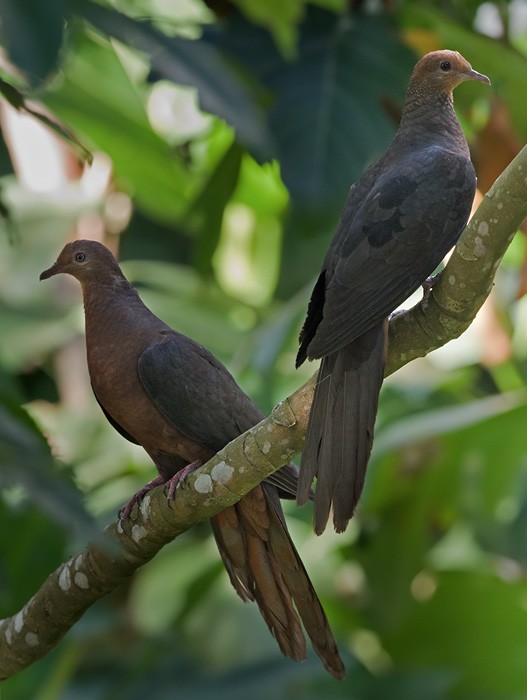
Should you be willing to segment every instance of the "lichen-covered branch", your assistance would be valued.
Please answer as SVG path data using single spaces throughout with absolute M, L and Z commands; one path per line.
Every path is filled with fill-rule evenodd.
M 55 646 L 68 630 L 94 602 L 119 586 L 140 566 L 148 561 L 166 544 L 193 525 L 209 518 L 226 507 L 233 504 L 271 473 L 290 460 L 301 447 L 314 387 L 312 380 L 275 408 L 271 416 L 231 443 L 201 468 L 187 477 L 176 493 L 176 498 L 170 503 L 161 486 L 149 492 L 124 523 L 116 522 L 108 526 L 97 540 L 89 543 L 83 551 L 72 557 L 49 576 L 34 596 L 16 615 L 0 621 L 0 680 L 7 678 L 43 656 Z
M 51 574 L 31 600 L 17 614 L 0 622 L 0 679 L 7 678 L 46 654 L 93 603 L 125 581 L 137 568 L 148 561 L 167 543 L 196 523 L 207 519 L 238 500 L 267 476 L 288 461 L 301 449 L 315 384 L 315 377 L 274 409 L 271 416 L 231 443 L 206 464 L 187 478 L 171 504 L 167 501 L 162 486 L 151 491 L 124 524 L 113 523 L 94 541 Z M 527 149 L 523 149 L 488 193 L 462 237 L 444 272 L 427 300 L 393 319 L 390 325 L 390 341 L 386 374 L 391 373 L 414 358 L 422 356 L 460 335 L 469 325 L 491 289 L 496 268 L 520 224 L 527 214 Z

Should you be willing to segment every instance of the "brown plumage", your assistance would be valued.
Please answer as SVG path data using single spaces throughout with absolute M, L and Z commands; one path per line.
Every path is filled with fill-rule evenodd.
M 143 446 L 157 467 L 160 475 L 134 496 L 124 510 L 125 518 L 135 502 L 154 486 L 168 482 L 175 488 L 178 472 L 188 464 L 205 462 L 229 442 L 261 420 L 262 414 L 220 362 L 198 343 L 176 332 L 155 316 L 142 302 L 134 287 L 127 281 L 110 251 L 98 242 L 76 241 L 65 246 L 55 264 L 40 275 L 42 280 L 59 273 L 70 273 L 82 284 L 85 311 L 87 356 L 93 391 L 108 420 L 124 437 Z M 344 668 L 323 609 L 288 532 L 278 496 L 278 491 L 295 494 L 298 474 L 291 465 L 287 465 L 232 506 L 217 515 L 211 521 L 218 548 L 233 585 L 243 600 L 256 601 L 262 615 L 284 654 L 298 661 L 305 658 L 306 647 L 301 625 L 302 621 L 315 649 L 328 671 L 338 679 L 344 677 Z
M 313 477 L 317 478 L 314 519 L 316 533 L 323 532 L 332 509 L 335 530 L 345 530 L 360 497 L 372 444 L 374 423 L 383 376 L 388 315 L 425 281 L 456 242 L 468 220 L 475 191 L 476 180 L 466 141 L 454 111 L 452 90 L 465 79 L 489 83 L 488 78 L 476 72 L 460 54 L 450 51 L 436 51 L 425 56 L 417 64 L 411 77 L 397 134 L 387 150 L 350 189 L 339 226 L 328 250 L 310 300 L 306 319 L 301 332 L 297 367 L 307 359 L 322 359 L 302 458 L 297 500 L 301 504 L 307 500 Z

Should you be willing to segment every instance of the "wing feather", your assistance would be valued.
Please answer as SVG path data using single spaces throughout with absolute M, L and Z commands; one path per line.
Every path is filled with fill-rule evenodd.
M 254 403 L 239 387 L 224 365 L 208 351 L 193 340 L 174 331 L 165 333 L 161 340 L 147 348 L 140 357 L 138 363 L 138 373 L 144 388 L 163 416 L 188 438 L 214 452 L 220 450 L 229 442 L 261 420 L 263 415 Z
M 408 297 L 435 269 L 456 242 L 468 219 L 476 182 L 472 163 L 464 157 L 435 146 L 412 153 L 411 161 L 405 163 L 398 160 L 396 169 L 386 168 L 361 201 L 354 197 L 346 204 L 356 206 L 353 212 L 346 211 L 325 260 L 322 273 L 326 288 L 318 290 L 305 326 L 303 353 L 312 359 L 322 357 L 337 351 L 379 323 Z

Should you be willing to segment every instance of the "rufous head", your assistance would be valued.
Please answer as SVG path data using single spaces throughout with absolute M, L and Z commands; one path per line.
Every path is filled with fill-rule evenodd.
M 99 242 L 88 240 L 77 240 L 66 245 L 59 255 L 56 262 L 49 268 L 40 273 L 40 280 L 47 279 L 55 275 L 63 273 L 70 274 L 80 281 L 105 275 L 109 273 L 121 275 L 118 264 L 109 249 Z
M 450 92 L 460 83 L 467 80 L 472 80 L 490 84 L 488 77 L 474 70 L 468 61 L 458 52 L 449 50 L 439 50 L 427 54 L 419 60 L 414 69 L 410 82 L 410 87 L 415 86 L 422 90 L 429 90 L 435 92 Z

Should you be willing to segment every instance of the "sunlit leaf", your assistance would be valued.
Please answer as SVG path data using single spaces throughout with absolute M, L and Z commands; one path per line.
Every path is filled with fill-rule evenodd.
M 0 93 L 15 109 L 23 111 L 32 116 L 53 131 L 62 138 L 69 142 L 82 158 L 91 164 L 93 157 L 91 153 L 68 127 L 52 117 L 41 112 L 28 104 L 26 98 L 18 89 L 6 82 L 0 79 Z
M 52 90 L 43 95 L 43 99 L 60 118 L 84 138 L 93 150 L 97 149 L 106 152 L 112 159 L 118 179 L 131 191 L 135 200 L 152 218 L 164 221 L 174 221 L 184 209 L 189 177 L 184 168 L 167 143 L 153 131 L 146 114 L 145 107 L 115 51 L 109 43 L 77 33 L 75 37 L 76 52 L 70 54 L 64 66 L 64 78 Z
M 297 26 L 302 17 L 307 0 L 290 0 L 286 2 L 279 0 L 268 0 L 262 3 L 256 3 L 249 0 L 235 0 L 235 4 L 241 9 L 252 22 L 270 30 L 279 48 L 286 58 L 292 58 L 296 52 Z
M 234 142 L 227 150 L 215 169 L 211 174 L 201 191 L 192 203 L 185 217 L 187 224 L 193 231 L 196 237 L 194 248 L 194 259 L 196 268 L 205 273 L 209 273 L 211 268 L 211 260 L 220 238 L 224 211 L 227 204 L 231 198 L 238 181 L 241 166 L 242 154 L 240 147 Z
M 219 116 L 235 127 L 239 139 L 262 157 L 269 157 L 272 146 L 264 121 L 250 94 L 219 52 L 213 46 L 198 40 L 190 40 L 176 36 L 170 37 L 157 30 L 149 21 L 137 21 L 87 0 L 76 0 L 76 5 L 87 19 L 107 34 L 149 55 L 156 78 L 165 78 L 181 84 L 197 87 L 200 105 L 203 109 Z M 214 65 L 214 72 L 209 70 Z

